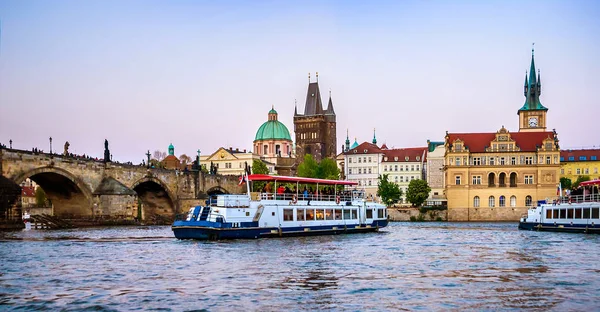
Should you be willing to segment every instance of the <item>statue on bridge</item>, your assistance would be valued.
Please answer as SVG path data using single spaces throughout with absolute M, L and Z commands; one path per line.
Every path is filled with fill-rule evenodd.
M 108 142 L 106 138 L 104 144 L 105 148 L 104 153 L 104 162 L 110 162 L 111 160 L 111 156 L 110 152 L 108 148 Z
M 68 156 L 69 155 L 68 151 L 70 144 L 67 140 L 64 145 L 64 150 L 63 154 L 64 156 Z

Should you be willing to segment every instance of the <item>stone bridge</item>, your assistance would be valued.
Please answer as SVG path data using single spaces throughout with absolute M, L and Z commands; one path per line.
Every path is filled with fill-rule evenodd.
M 77 158 L 54 154 L 38 153 L 20 150 L 0 148 L 0 175 L 18 185 L 29 178 L 42 187 L 54 207 L 54 215 L 73 218 L 96 218 L 100 217 L 113 218 L 121 217 L 146 219 L 156 216 L 171 218 L 176 214 L 185 211 L 190 207 L 202 203 L 209 195 L 227 193 L 242 193 L 245 189 L 238 185 L 238 176 L 207 175 L 197 171 L 182 171 L 148 168 L 144 166 L 129 165 L 84 158 Z

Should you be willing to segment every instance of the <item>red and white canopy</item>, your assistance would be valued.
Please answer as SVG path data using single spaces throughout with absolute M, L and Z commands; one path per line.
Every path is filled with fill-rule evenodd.
M 582 186 L 587 186 L 600 185 L 600 179 L 596 179 L 596 180 L 585 181 L 580 183 L 579 185 Z
M 249 175 L 245 178 L 249 181 L 268 181 L 279 182 L 298 183 L 309 184 L 332 185 L 356 185 L 359 183 L 350 181 L 340 180 L 335 180 L 321 179 L 300 177 L 278 176 L 274 176 L 262 174 L 253 174 Z

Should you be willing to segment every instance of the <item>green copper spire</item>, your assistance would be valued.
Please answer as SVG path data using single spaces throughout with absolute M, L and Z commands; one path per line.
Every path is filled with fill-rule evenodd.
M 523 106 L 519 111 L 541 110 L 546 111 L 549 110 L 541 104 L 539 97 L 541 93 L 541 84 L 539 80 L 536 81 L 535 69 L 534 56 L 534 50 L 532 47 L 532 56 L 530 69 L 529 74 L 529 78 L 527 81 L 527 74 L 525 80 L 524 93 L 526 100 Z
M 372 143 L 376 145 L 377 143 L 376 135 L 375 128 L 374 129 L 374 134 L 373 138 Z
M 174 147 L 172 143 L 171 143 L 168 148 L 168 154 L 170 155 L 174 155 Z

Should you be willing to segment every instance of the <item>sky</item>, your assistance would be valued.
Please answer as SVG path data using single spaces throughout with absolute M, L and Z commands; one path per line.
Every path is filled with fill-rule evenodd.
M 558 132 L 561 148 L 600 148 L 600 135 L 595 128 L 600 112 L 600 1 L 183 1 L 137 0 L 117 1 L 50 1 L 0 0 L 0 143 L 20 149 L 38 148 L 49 151 L 49 137 L 53 138 L 53 150 L 62 152 L 64 143 L 69 140 L 71 152 L 102 157 L 106 138 L 115 161 L 141 163 L 147 151 L 164 150 L 173 142 L 176 155 L 210 154 L 222 146 L 251 150 L 256 132 L 273 106 L 293 137 L 294 102 L 303 112 L 310 72 L 314 82 L 316 71 L 324 103 L 331 93 L 337 118 L 338 153 L 348 131 L 351 141 L 372 141 L 374 128 L 379 144 L 386 143 L 390 147 L 424 147 L 427 140 L 443 141 L 446 132 L 494 132 L 504 126 L 510 131 L 518 131 L 517 110 L 524 104 L 523 81 L 530 64 L 532 43 L 535 43 L 535 65 L 541 72 L 542 88 L 541 103 L 549 109 L 547 127 Z

